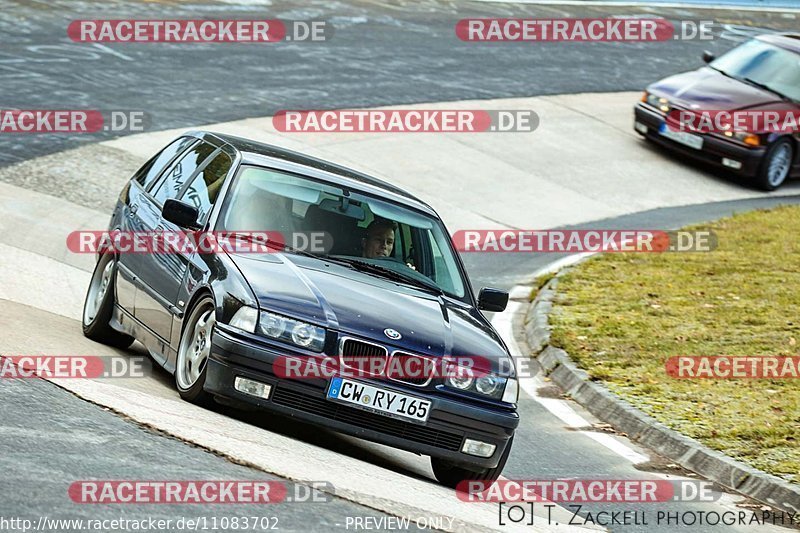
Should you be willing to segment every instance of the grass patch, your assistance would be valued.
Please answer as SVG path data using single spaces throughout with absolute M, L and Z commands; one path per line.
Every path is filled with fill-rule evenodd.
M 534 301 L 539 292 L 549 281 L 555 277 L 556 272 L 547 272 L 535 278 L 533 282 L 533 287 L 529 296 L 529 301 Z
M 593 258 L 561 278 L 550 321 L 552 326 L 551 344 L 564 348 L 594 380 L 601 380 L 615 393 L 668 426 L 734 458 L 793 482 L 800 482 L 800 379 L 770 380 L 676 380 L 665 375 L 664 361 L 674 355 L 759 355 L 796 356 L 800 354 L 800 207 L 784 207 L 734 216 L 706 226 L 718 234 L 718 249 L 709 253 L 607 254 Z

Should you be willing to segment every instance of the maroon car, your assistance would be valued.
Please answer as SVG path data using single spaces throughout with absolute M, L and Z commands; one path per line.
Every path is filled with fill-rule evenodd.
M 635 130 L 648 139 L 682 154 L 752 179 L 757 186 L 765 190 L 775 190 L 789 177 L 800 176 L 800 135 L 797 130 L 723 131 L 712 130 L 690 131 L 669 127 L 667 119 L 679 111 L 708 112 L 776 111 L 783 116 L 800 114 L 800 34 L 771 34 L 759 36 L 740 45 L 716 59 L 708 51 L 703 56 L 708 65 L 694 71 L 673 75 L 649 86 L 635 107 Z

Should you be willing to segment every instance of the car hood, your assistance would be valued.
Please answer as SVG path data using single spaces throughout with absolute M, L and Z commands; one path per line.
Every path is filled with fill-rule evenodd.
M 760 109 L 796 109 L 793 105 L 782 100 L 772 93 L 726 76 L 708 67 L 704 67 L 697 70 L 670 76 L 649 86 L 648 91 L 659 96 L 665 97 L 679 106 L 688 109 L 715 111 L 733 111 L 756 107 Z
M 452 300 L 353 270 L 345 266 L 292 254 L 275 253 L 266 255 L 230 255 L 253 290 L 261 309 L 311 322 L 341 333 L 379 342 L 390 349 L 397 348 L 427 355 L 482 356 L 493 362 L 491 368 L 496 369 L 497 360 L 509 357 L 501 340 L 477 309 Z M 401 340 L 392 341 L 383 333 L 388 327 L 402 334 Z

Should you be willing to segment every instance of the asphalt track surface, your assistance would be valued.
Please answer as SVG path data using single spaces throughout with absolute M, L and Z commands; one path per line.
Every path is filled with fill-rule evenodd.
M 727 37 L 710 42 L 562 46 L 555 55 L 545 47 L 510 45 L 479 47 L 454 41 L 453 21 L 470 16 L 604 16 L 611 10 L 500 5 L 433 3 L 386 4 L 369 2 L 328 5 L 308 3 L 301 9 L 276 3 L 268 8 L 271 17 L 300 19 L 326 18 L 341 28 L 327 46 L 281 44 L 267 53 L 237 44 L 223 51 L 201 46 L 173 47 L 146 45 L 92 50 L 70 43 L 63 34 L 64 22 L 77 18 L 116 18 L 153 16 L 153 4 L 61 2 L 17 2 L 0 12 L 2 35 L 0 87 L 5 107 L 38 108 L 147 109 L 152 129 L 162 129 L 269 114 L 280 109 L 316 107 L 366 107 L 375 105 L 592 91 L 635 90 L 666 74 L 695 67 L 701 49 L 725 50 L 746 32 L 728 30 Z M 0 381 L 4 407 L 0 430 L 4 483 L 0 489 L 3 515 L 110 518 L 129 516 L 247 515 L 252 511 L 264 516 L 264 509 L 196 509 L 161 507 L 92 508 L 77 506 L 65 499 L 65 487 L 78 478 L 154 478 L 273 479 L 256 469 L 243 467 L 134 423 L 84 401 L 46 381 Z M 636 466 L 592 440 L 568 430 L 537 401 L 522 401 L 523 424 L 504 476 L 511 478 L 596 477 L 651 477 L 649 470 L 668 471 L 660 461 Z M 363 460 L 369 468 L 390 470 L 426 483 L 426 478 L 403 459 L 355 441 L 295 424 L 275 424 L 220 408 L 222 414 L 321 448 L 334 460 L 337 455 Z M 738 211 L 799 201 L 774 195 L 709 205 L 654 210 L 585 224 L 592 227 L 677 227 Z M 326 504 L 287 504 L 266 510 L 280 516 L 280 529 L 293 531 L 343 528 L 343 516 L 387 516 L 377 510 L 339 497 Z M 79 331 L 77 322 L 3 301 L 4 323 L 20 332 L 12 347 L 37 345 L 38 340 L 69 339 Z M 507 255 L 498 269 L 496 255 L 465 255 L 474 284 L 511 287 L 558 256 Z M 0 160 L 6 164 L 100 140 L 107 136 L 20 136 L 0 136 Z M 218 3 L 158 4 L 160 14 L 168 7 L 171 17 L 233 13 L 243 18 L 262 12 L 251 7 Z M 797 21 L 771 14 L 758 15 L 731 13 L 713 15 L 727 21 L 777 29 Z M 166 395 L 171 388 L 169 376 L 156 372 L 153 387 Z M 691 10 L 664 11 L 668 18 L 710 18 Z M 665 506 L 664 510 L 699 510 L 703 505 Z M 642 526 L 619 528 L 624 531 L 671 530 Z M 238 76 L 221 76 L 219 72 L 234 72 Z M 591 510 L 611 509 L 600 504 Z
M 797 15 L 659 7 L 650 8 L 555 6 L 450 1 L 390 2 L 363 0 L 349 2 L 262 0 L 177 2 L 161 0 L 152 2 L 61 0 L 4 0 L 0 15 L 0 87 L 4 109 L 81 109 L 145 111 L 150 131 L 274 114 L 282 109 L 375 107 L 381 105 L 571 93 L 637 90 L 667 74 L 695 68 L 705 48 L 719 54 L 761 28 L 777 30 L 797 28 Z M 266 15 L 285 20 L 326 20 L 333 28 L 333 37 L 324 43 L 225 44 L 88 44 L 71 42 L 66 33 L 67 24 L 76 19 L 135 18 L 262 18 Z M 475 17 L 594 17 L 657 15 L 673 21 L 715 20 L 714 39 L 644 43 L 466 43 L 457 39 L 454 28 L 458 19 Z M 4 135 L 0 140 L 0 165 L 119 135 L 110 131 L 91 135 Z

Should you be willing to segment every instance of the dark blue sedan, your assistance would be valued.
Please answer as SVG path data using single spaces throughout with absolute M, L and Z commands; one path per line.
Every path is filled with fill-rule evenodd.
M 168 253 L 100 253 L 87 295 L 83 318 L 84 335 L 97 341 L 122 348 L 140 340 L 158 363 L 173 374 L 181 397 L 195 403 L 217 402 L 252 407 L 431 457 L 433 471 L 440 482 L 453 487 L 462 480 L 494 480 L 499 476 L 508 457 L 519 420 L 516 407 L 519 392 L 513 362 L 504 344 L 480 310 L 504 311 L 509 295 L 503 291 L 485 288 L 476 299 L 444 225 L 431 207 L 395 186 L 341 166 L 249 140 L 205 132 L 190 132 L 174 141 L 144 165 L 123 188 L 108 229 L 120 232 L 267 232 L 285 237 L 276 250 L 250 253 L 233 250 Z M 287 375 L 298 363 L 329 371 Z M 482 360 L 481 372 L 462 362 Z M 389 371 L 415 368 L 416 373 Z

